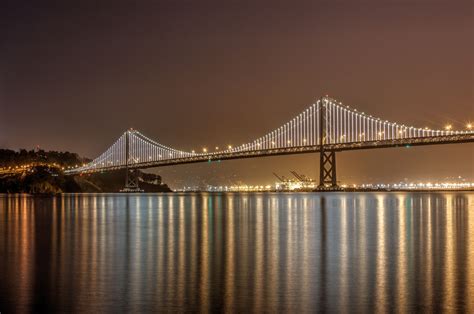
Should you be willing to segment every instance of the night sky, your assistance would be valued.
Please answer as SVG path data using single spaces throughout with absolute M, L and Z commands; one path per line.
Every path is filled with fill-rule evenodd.
M 474 119 L 474 10 L 472 1 L 380 1 L 262 1 L 1 1 L 0 9 L 0 147 L 33 149 L 36 145 L 48 150 L 69 150 L 91 158 L 100 154 L 128 128 L 132 127 L 168 146 L 186 150 L 241 144 L 276 128 L 326 94 L 369 114 L 409 125 L 441 129 L 449 122 L 457 129 L 464 129 L 466 122 Z M 345 183 L 396 182 L 404 180 L 443 180 L 448 177 L 462 176 L 474 181 L 474 144 L 347 152 L 338 155 L 338 178 Z M 216 163 L 179 166 L 155 169 L 173 187 L 196 184 L 273 183 L 272 171 L 287 175 L 290 169 L 316 177 L 319 156 L 313 155 L 264 158 Z

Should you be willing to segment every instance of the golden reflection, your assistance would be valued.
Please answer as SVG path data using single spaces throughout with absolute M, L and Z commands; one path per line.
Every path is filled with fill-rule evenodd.
M 384 203 L 385 199 L 383 195 L 376 195 L 377 202 L 376 213 L 377 231 L 376 229 L 377 242 L 376 265 L 376 289 L 375 293 L 376 297 L 376 311 L 379 313 L 386 313 L 388 304 L 387 301 L 387 274 L 388 266 L 387 259 L 386 236 L 386 211 Z
M 303 291 L 300 301 L 303 304 L 312 302 L 312 297 L 310 282 L 313 267 L 312 263 L 313 263 L 311 256 L 311 249 L 310 244 L 312 243 L 311 238 L 311 228 L 312 214 L 313 208 L 310 207 L 309 203 L 309 199 L 305 197 L 302 201 L 301 212 L 302 212 L 301 217 L 302 230 L 303 230 L 301 237 L 302 244 L 301 253 L 302 257 L 300 260 L 300 267 L 302 274 L 302 279 L 301 286 Z
M 22 195 L 17 198 L 13 212 L 16 217 L 13 222 L 12 231 L 21 235 L 17 238 L 13 236 L 11 238 L 18 240 L 15 246 L 20 251 L 18 263 L 18 274 L 17 274 L 19 282 L 18 291 L 18 302 L 22 304 L 29 304 L 33 297 L 32 287 L 35 273 L 35 257 L 34 253 L 35 247 L 35 241 L 34 237 L 35 231 L 35 220 L 33 219 L 35 210 L 35 204 L 29 196 Z
M 58 219 L 59 213 L 58 207 L 62 206 L 64 202 L 64 194 L 63 196 L 62 194 L 60 199 L 59 204 L 56 198 L 54 198 L 52 206 L 52 214 L 51 237 L 50 239 L 51 243 L 51 248 L 53 252 L 58 252 L 57 239 L 59 238 L 58 231 Z M 58 262 L 54 255 L 53 255 L 51 259 L 51 261 L 50 270 L 55 270 L 58 266 Z M 50 271 L 51 274 L 51 278 L 49 279 L 53 279 L 53 271 Z
M 179 212 L 178 221 L 178 270 L 177 274 L 178 280 L 177 278 L 178 299 L 183 301 L 184 297 L 184 291 L 183 287 L 185 286 L 185 269 L 186 237 L 185 214 L 185 199 L 181 194 L 178 198 L 178 214 Z
M 140 284 L 142 280 L 141 273 L 139 270 L 142 263 L 142 253 L 145 248 L 143 245 L 141 236 L 142 232 L 142 221 L 141 204 L 142 202 L 141 197 L 131 194 L 126 196 L 130 205 L 127 209 L 127 214 L 130 224 L 130 230 L 128 238 L 126 240 L 129 244 L 131 253 L 128 261 L 127 270 L 127 275 L 129 282 L 129 293 L 128 297 L 132 303 L 138 302 L 140 294 Z
M 407 313 L 408 290 L 408 270 L 407 266 L 409 253 L 407 250 L 407 238 L 406 236 L 408 232 L 406 225 L 406 219 L 405 215 L 407 209 L 402 205 L 405 204 L 405 199 L 404 195 L 397 194 L 396 197 L 397 202 L 397 206 L 396 211 L 398 215 L 397 219 L 398 221 L 398 241 L 397 264 L 396 263 L 397 271 L 397 296 L 399 303 L 397 308 L 398 312 L 403 313 Z
M 166 274 L 164 267 L 164 261 L 166 256 L 165 247 L 165 241 L 164 237 L 165 231 L 165 223 L 164 212 L 165 210 L 163 206 L 163 200 L 166 196 L 161 196 L 158 198 L 157 217 L 157 226 L 158 240 L 156 253 L 155 258 L 157 262 L 158 266 L 157 277 L 155 280 L 155 284 L 159 286 L 161 282 L 162 283 L 167 281 L 164 281 Z M 163 297 L 164 299 L 164 294 L 159 294 L 158 302 L 162 303 L 164 302 Z
M 167 260 L 167 290 L 171 296 L 174 296 L 176 291 L 175 276 L 174 277 L 175 271 L 175 262 L 176 244 L 175 237 L 174 237 L 176 225 L 174 224 L 175 220 L 174 215 L 175 217 L 175 210 L 173 206 L 173 196 L 169 195 L 168 194 L 167 199 L 169 205 L 169 209 L 167 212 L 168 217 L 167 228 L 168 233 L 167 236 L 167 244 L 166 242 L 167 250 L 166 256 Z
M 296 282 L 292 279 L 295 274 L 293 272 L 296 267 L 293 263 L 295 254 L 295 250 L 296 242 L 295 236 L 294 219 L 295 211 L 292 205 L 292 196 L 287 196 L 287 211 L 288 209 L 286 229 L 287 231 L 286 241 L 285 268 L 284 270 L 286 278 L 285 277 L 284 294 L 284 302 L 286 306 L 291 301 L 289 297 L 290 296 L 289 291 L 292 291 Z
M 367 221 L 367 216 L 370 214 L 367 208 L 368 204 L 365 194 L 362 194 L 359 198 L 359 206 L 357 209 L 357 243 L 357 251 L 358 259 L 357 266 L 358 282 L 357 286 L 363 291 L 368 291 L 368 264 L 367 239 L 368 235 L 367 228 L 368 228 Z M 367 297 L 359 299 L 359 305 L 362 312 L 367 312 Z
M 86 218 L 89 223 L 91 231 L 90 232 L 89 240 L 87 244 L 88 248 L 88 253 L 90 254 L 89 259 L 87 262 L 90 266 L 88 270 L 90 286 L 89 284 L 89 291 L 97 291 L 99 287 L 98 286 L 99 281 L 98 277 L 101 273 L 99 257 L 98 256 L 99 244 L 100 240 L 98 237 L 97 223 L 98 219 L 98 209 L 97 202 L 94 202 L 94 206 L 93 206 L 90 219 Z M 100 207 L 105 206 L 105 199 L 103 196 L 100 201 L 102 201 Z
M 155 248 L 153 239 L 155 239 L 156 231 L 157 233 L 155 222 L 156 209 L 154 205 L 155 198 L 148 194 L 147 199 L 148 200 L 146 209 L 147 215 L 146 219 L 147 225 L 146 227 L 148 232 L 146 233 L 147 239 L 147 247 L 145 253 L 146 256 L 147 274 L 149 274 L 146 280 L 152 282 L 151 274 L 157 274 L 156 273 L 156 265 L 153 259 L 153 253 Z
M 202 312 L 208 312 L 209 308 L 209 292 L 209 275 L 210 277 L 209 262 L 210 257 L 209 254 L 209 229 L 210 231 L 209 223 L 209 209 L 208 202 L 210 202 L 209 194 L 202 194 L 202 209 L 201 214 L 202 218 L 202 234 L 200 246 L 201 258 L 200 264 L 201 268 L 200 267 L 199 289 L 201 305 L 200 310 Z
M 349 227 L 348 223 L 347 204 L 347 196 L 341 196 L 340 221 L 340 246 L 339 257 L 340 261 L 339 280 L 339 312 L 348 312 L 348 278 L 349 246 L 347 237 L 349 233 L 348 231 Z
M 264 260 L 263 256 L 264 252 L 263 227 L 264 222 L 263 219 L 263 202 L 261 194 L 255 195 L 256 199 L 256 205 L 254 209 L 256 218 L 255 233 L 255 264 L 253 268 L 255 272 L 253 276 L 254 277 L 255 285 L 254 311 L 257 312 L 261 310 L 262 304 L 261 304 L 263 297 L 262 293 L 263 289 L 263 266 Z
M 247 192 L 246 194 L 241 194 L 242 198 L 241 203 L 239 209 L 239 215 L 238 219 L 239 227 L 239 242 L 237 246 L 238 261 L 237 272 L 244 282 L 248 282 L 251 279 L 249 274 L 252 269 L 253 264 L 250 264 L 250 260 L 251 254 L 249 245 L 251 224 L 243 223 L 250 220 L 249 212 L 252 208 Z
M 66 212 L 70 212 L 70 207 L 74 198 L 73 196 L 72 199 L 69 199 L 62 204 L 67 204 L 67 206 L 62 206 L 60 210 L 61 215 L 59 221 L 60 225 L 59 232 L 60 238 L 54 240 L 57 241 L 60 239 L 64 239 L 67 233 L 67 223 L 71 220 L 66 217 Z M 62 254 L 56 254 L 55 257 L 58 261 L 57 263 L 59 266 L 59 273 L 62 274 L 66 273 L 66 268 L 67 266 L 62 257 Z M 59 252 L 67 252 L 67 241 L 61 240 L 63 241 L 59 241 L 60 245 L 59 248 Z M 53 271 L 52 269 L 52 273 L 54 273 Z
M 235 265 L 234 261 L 235 257 L 235 250 L 234 231 L 235 227 L 234 223 L 235 215 L 234 201 L 234 197 L 231 193 L 227 198 L 226 218 L 225 231 L 225 236 L 227 240 L 227 244 L 225 248 L 226 252 L 225 259 L 225 274 L 226 272 L 225 281 L 225 297 L 224 295 L 225 304 L 224 308 L 227 313 L 232 310 L 234 306 L 235 293 L 234 289 L 235 283 Z
M 467 198 L 467 209 L 466 213 L 467 227 L 466 256 L 467 258 L 466 269 L 467 267 L 466 275 L 467 281 L 466 285 L 467 313 L 474 313 L 474 194 L 471 193 Z
M 268 290 L 268 299 L 274 300 L 268 307 L 270 312 L 275 312 L 278 305 L 279 301 L 278 295 L 281 288 L 281 284 L 279 279 L 280 251 L 280 229 L 279 224 L 280 202 L 280 198 L 274 196 L 272 203 L 273 205 L 270 209 L 270 220 L 269 224 L 268 233 L 269 243 L 268 254 L 271 258 L 268 259 L 268 267 L 269 276 L 267 288 Z
M 427 305 L 432 304 L 433 300 L 433 291 L 434 289 L 433 284 L 432 275 L 434 271 L 433 266 L 433 260 L 432 256 L 433 252 L 433 237 L 434 237 L 432 225 L 432 197 L 428 195 L 427 199 L 426 210 L 426 218 L 424 222 L 424 226 L 426 226 L 427 231 L 425 235 L 421 237 L 421 241 L 426 244 L 423 251 L 424 256 L 423 257 L 425 267 L 424 268 L 424 272 L 426 283 L 426 288 L 424 302 Z
M 455 246 L 456 242 L 455 225 L 454 227 L 455 222 L 453 219 L 454 212 L 452 195 L 446 195 L 445 203 L 446 205 L 445 212 L 446 222 L 445 224 L 444 255 L 445 262 L 443 284 L 444 284 L 443 299 L 443 309 L 450 311 L 454 311 L 456 307 L 455 301 L 456 285 L 456 275 Z
M 198 273 L 197 268 L 198 262 L 194 262 L 198 260 L 198 236 L 197 232 L 198 226 L 199 220 L 198 222 L 197 210 L 198 206 L 197 204 L 198 198 L 194 193 L 191 197 L 191 229 L 190 233 L 191 237 L 190 259 L 191 259 L 190 273 L 189 277 L 190 277 L 189 284 L 191 292 L 197 291 L 198 280 L 197 275 Z

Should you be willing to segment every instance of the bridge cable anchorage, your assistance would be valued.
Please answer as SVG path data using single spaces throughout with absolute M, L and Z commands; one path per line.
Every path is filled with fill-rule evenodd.
M 66 174 L 92 173 L 114 170 L 126 169 L 129 178 L 133 178 L 131 170 L 188 163 L 205 162 L 220 160 L 316 152 L 320 153 L 320 186 L 337 187 L 335 167 L 335 152 L 347 150 L 439 144 L 474 142 L 474 131 L 437 130 L 425 128 L 418 128 L 380 119 L 346 106 L 332 98 L 325 96 L 320 99 L 289 121 L 279 127 L 256 139 L 238 146 L 229 146 L 224 149 L 199 153 L 194 151 L 190 152 L 169 147 L 147 137 L 138 131 L 130 129 L 125 132 L 103 153 L 92 161 L 79 167 L 65 171 Z M 330 177 L 323 174 L 323 167 L 331 168 Z M 134 186 L 138 187 L 138 181 L 125 183 L 130 187 Z M 325 152 L 329 154 L 323 159 Z

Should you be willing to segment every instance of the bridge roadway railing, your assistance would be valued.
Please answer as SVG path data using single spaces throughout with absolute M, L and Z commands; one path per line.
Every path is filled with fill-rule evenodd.
M 225 151 L 206 154 L 198 154 L 191 156 L 165 160 L 141 162 L 127 164 L 129 169 L 141 169 L 193 163 L 206 162 L 213 162 L 225 160 L 264 157 L 273 156 L 312 153 L 320 152 L 320 145 L 311 145 L 309 146 L 302 146 L 268 149 L 241 151 Z M 474 133 L 460 134 L 431 137 L 423 137 L 399 139 L 381 140 L 328 144 L 324 145 L 324 150 L 329 151 L 341 151 L 385 148 L 396 147 L 405 147 L 427 145 L 435 145 L 474 142 Z M 127 167 L 124 165 L 104 166 L 104 167 L 81 171 L 70 170 L 66 174 L 87 173 L 92 173 L 123 169 Z

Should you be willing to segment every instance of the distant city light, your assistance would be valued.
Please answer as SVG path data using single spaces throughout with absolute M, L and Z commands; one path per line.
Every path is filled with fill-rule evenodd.
M 401 183 L 387 184 L 383 183 L 369 184 L 344 184 L 340 185 L 341 188 L 346 189 L 373 190 L 379 190 L 383 191 L 388 190 L 463 190 L 470 190 L 474 189 L 474 182 L 441 182 L 437 183 L 429 182 L 409 182 L 405 183 Z M 276 182 L 272 185 L 268 184 L 264 185 L 246 185 L 248 184 L 235 185 L 207 186 L 206 191 L 211 192 L 261 192 L 284 191 L 311 191 L 317 188 L 317 183 L 311 180 L 306 182 L 302 182 L 289 180 L 285 182 Z M 192 188 L 184 188 L 183 191 L 191 189 Z M 199 190 L 197 187 L 193 190 Z

